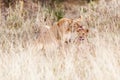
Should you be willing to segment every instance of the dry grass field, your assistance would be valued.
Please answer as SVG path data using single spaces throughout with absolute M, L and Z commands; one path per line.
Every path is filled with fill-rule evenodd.
M 120 80 L 120 0 L 113 0 L 106 2 L 105 0 L 101 0 L 97 3 L 91 2 L 82 6 L 78 4 L 69 4 L 65 3 L 59 4 L 60 5 L 53 10 L 48 7 L 38 5 L 34 3 L 27 4 L 23 6 L 23 2 L 17 3 L 14 7 L 4 8 L 0 8 L 0 80 Z M 46 32 L 49 30 L 45 27 L 51 27 L 56 24 L 57 20 L 63 17 L 73 19 L 80 17 L 81 15 L 81 25 L 90 30 L 87 37 L 85 40 L 79 42 L 79 45 L 74 43 L 63 44 L 65 43 L 58 44 L 54 36 L 49 33 L 53 32 Z M 42 38 L 44 43 L 37 41 Z M 44 38 L 45 34 L 49 34 L 48 36 Z

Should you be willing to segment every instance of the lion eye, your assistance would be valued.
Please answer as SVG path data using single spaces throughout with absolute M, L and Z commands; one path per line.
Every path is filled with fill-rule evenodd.
M 77 32 L 81 31 L 79 30 L 78 28 Z
M 87 28 L 86 32 L 88 33 L 89 31 Z
M 69 28 L 65 31 L 69 32 L 70 30 L 70 28 Z

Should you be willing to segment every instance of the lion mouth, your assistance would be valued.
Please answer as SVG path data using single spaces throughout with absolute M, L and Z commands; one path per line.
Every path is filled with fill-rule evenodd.
M 79 38 L 80 41 L 83 41 L 84 39 L 81 35 Z

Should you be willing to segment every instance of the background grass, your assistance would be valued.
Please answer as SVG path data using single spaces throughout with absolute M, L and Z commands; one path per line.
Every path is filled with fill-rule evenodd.
M 63 46 L 57 47 L 56 43 L 53 40 L 50 44 L 49 40 L 45 39 L 46 42 L 44 50 L 41 46 L 41 43 L 35 43 L 40 35 L 42 34 L 40 33 L 46 31 L 45 27 L 46 25 L 51 26 L 57 21 L 58 17 L 54 14 L 58 8 L 56 6 L 54 10 L 47 7 L 43 7 L 34 3 L 29 3 L 32 5 L 25 4 L 25 6 L 23 9 L 21 3 L 16 4 L 15 8 L 10 7 L 6 9 L 1 9 L 0 18 L 0 79 L 3 80 L 119 80 L 120 78 L 120 42 L 120 1 L 118 0 L 112 0 L 108 2 L 102 0 L 98 3 L 92 2 L 88 4 L 82 6 L 78 4 L 77 5 L 64 3 L 60 4 L 59 3 L 60 9 L 64 12 L 60 12 L 60 15 L 64 13 L 65 14 L 61 16 L 63 17 L 72 18 L 74 19 L 80 17 L 78 16 L 82 16 L 82 20 L 81 24 L 87 28 L 89 29 L 88 40 L 81 42 L 79 46 L 76 44 L 71 44 Z M 52 39 L 55 36 L 51 36 Z

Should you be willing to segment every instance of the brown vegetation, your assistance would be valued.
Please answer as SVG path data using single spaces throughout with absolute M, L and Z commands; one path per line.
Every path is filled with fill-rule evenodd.
M 84 5 L 68 2 L 59 3 L 55 3 L 54 8 L 50 7 L 50 5 L 46 6 L 31 2 L 24 2 L 26 3 L 20 2 L 16 3 L 14 7 L 13 6 L 5 7 L 4 10 L 0 8 L 0 80 L 119 80 L 120 78 L 120 20 L 120 0 L 112 0 L 108 2 L 105 0 L 100 0 L 99 3 L 91 2 Z M 26 0 L 29 1 L 31 0 Z

